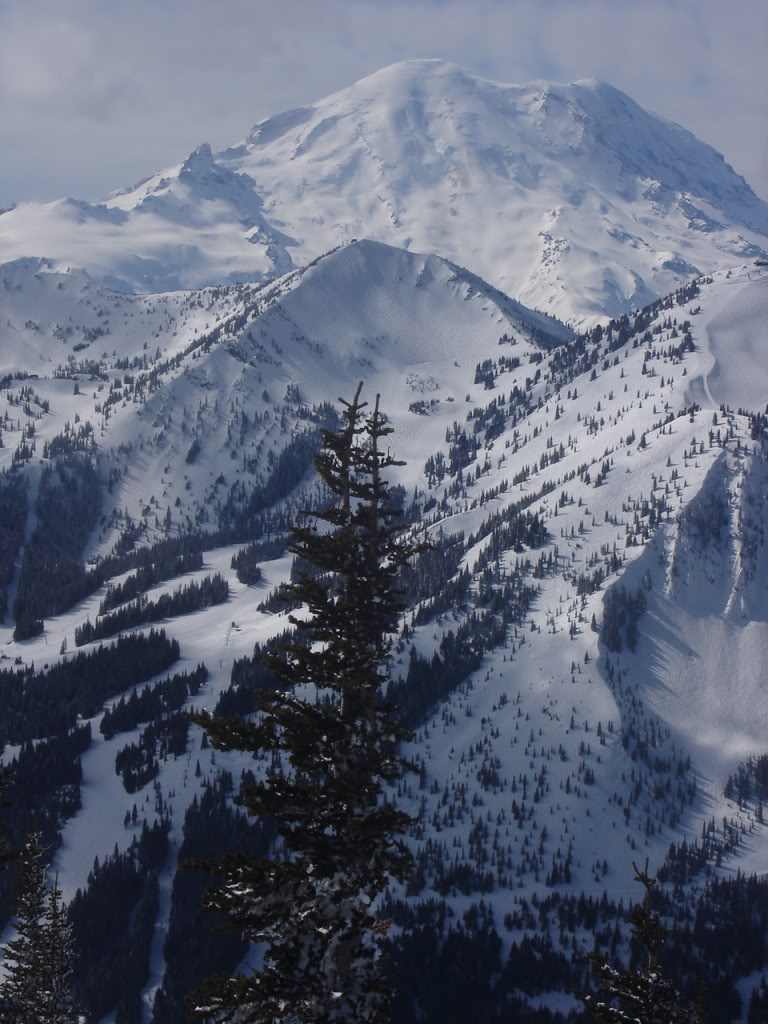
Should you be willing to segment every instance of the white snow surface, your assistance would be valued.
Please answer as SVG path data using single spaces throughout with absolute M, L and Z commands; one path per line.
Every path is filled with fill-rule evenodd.
M 723 301 L 713 312 L 707 324 L 708 341 L 714 364 L 707 377 L 707 386 L 713 399 L 718 402 L 755 409 L 764 408 L 768 401 L 768 284 L 765 274 L 755 274 L 737 287 L 724 290 Z
M 716 152 L 684 129 L 650 113 L 612 86 L 588 79 L 567 85 L 543 81 L 514 85 L 488 81 L 441 60 L 414 60 L 392 65 L 316 103 L 282 113 L 256 124 L 242 142 L 215 154 L 203 143 L 188 158 L 94 204 L 69 198 L 49 203 L 25 203 L 0 216 L 0 262 L 31 256 L 52 258 L 60 269 L 78 265 L 106 284 L 128 291 L 158 291 L 277 276 L 352 238 L 368 237 L 459 261 L 528 305 L 583 324 L 639 306 L 697 274 L 737 264 L 768 250 L 768 207 Z

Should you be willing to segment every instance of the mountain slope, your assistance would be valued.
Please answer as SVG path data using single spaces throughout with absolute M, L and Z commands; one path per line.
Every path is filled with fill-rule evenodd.
M 327 421 L 322 404 L 348 395 L 362 377 L 369 399 L 378 390 L 393 423 L 392 451 L 409 462 L 392 476 L 403 487 L 412 528 L 437 546 L 405 581 L 409 609 L 394 647 L 390 683 L 415 735 L 408 752 L 421 771 L 391 796 L 421 819 L 410 839 L 419 868 L 403 898 L 412 908 L 428 901 L 462 921 L 483 903 L 507 950 L 526 935 L 545 933 L 562 956 L 593 948 L 594 936 L 569 903 L 634 899 L 631 861 L 648 855 L 653 870 L 681 873 L 696 886 L 705 874 L 768 870 L 768 848 L 759 802 L 728 789 L 728 779 L 763 749 L 768 713 L 760 690 L 765 653 L 768 476 L 757 415 L 745 413 L 737 383 L 752 374 L 750 339 L 758 336 L 767 273 L 748 265 L 702 279 L 644 310 L 581 336 L 528 311 L 453 264 L 369 241 L 348 245 L 262 288 L 239 286 L 157 296 L 118 296 L 82 277 L 30 263 L 3 270 L 10 315 L 1 338 L 9 359 L 0 390 L 1 465 L 16 463 L 29 482 L 30 507 L 40 483 L 42 447 L 92 421 L 87 450 L 98 464 L 103 489 L 100 515 L 83 551 L 90 557 L 199 531 L 203 564 L 148 586 L 149 602 L 218 571 L 228 580 L 228 600 L 162 621 L 182 649 L 173 671 L 207 665 L 206 683 L 186 703 L 213 708 L 234 679 L 234 693 L 248 696 L 235 664 L 288 625 L 270 595 L 292 572 L 277 535 L 318 493 L 301 438 Z M 94 859 L 128 847 L 142 826 L 169 814 L 172 846 L 163 867 L 147 1002 L 164 977 L 162 941 L 185 811 L 221 771 L 266 770 L 266 763 L 213 752 L 195 728 L 177 754 L 157 744 L 157 776 L 130 793 L 115 768 L 118 750 L 150 739 L 146 721 L 107 736 L 98 710 L 82 760 L 81 808 L 64 819 L 56 863 L 67 898 L 85 884 Z M 14 642 L 10 615 L 0 629 L 3 668 L 71 661 L 76 631 L 101 620 L 107 589 L 138 573 L 125 561 L 60 614 L 46 615 L 44 634 Z M 230 560 L 252 538 L 277 545 L 255 551 L 261 575 L 242 583 Z M 22 319 L 34 296 L 39 318 L 29 325 Z M 37 376 L 9 376 L 14 359 Z M 565 989 L 552 975 L 541 999 Z
M 402 427 L 401 454 L 409 459 L 420 450 L 424 429 L 437 445 L 478 363 L 496 354 L 501 334 L 520 344 L 521 356 L 573 337 L 560 322 L 526 309 L 467 272 L 437 257 L 415 254 L 373 242 L 356 242 L 333 252 L 265 287 L 240 285 L 202 291 L 133 296 L 110 292 L 80 273 L 62 274 L 35 260 L 0 267 L 7 316 L 0 328 L 0 376 L 7 373 L 6 390 L 0 394 L 0 424 L 5 417 L 0 467 L 10 469 L 22 448 L 32 456 L 87 423 L 102 450 L 108 451 L 124 482 L 115 481 L 108 505 L 150 528 L 158 510 L 189 526 L 212 522 L 211 509 L 227 491 L 247 490 L 270 474 L 267 453 L 280 451 L 302 425 L 302 409 L 335 401 L 361 378 L 375 378 L 388 399 L 389 412 Z M 27 416 L 16 414 L 23 379 L 15 386 L 13 374 L 34 375 L 34 397 Z M 439 418 L 421 419 L 408 409 L 417 403 L 442 412 Z M 410 467 L 415 481 L 422 460 L 418 456 Z M 152 517 L 143 513 L 151 496 Z M 200 454 L 187 460 L 193 444 Z
M 718 154 L 682 128 L 651 115 L 618 90 L 599 82 L 508 84 L 488 82 L 441 61 L 412 61 L 388 67 L 317 103 L 257 123 L 243 143 L 214 155 L 204 144 L 180 164 L 93 205 L 66 200 L 46 205 L 27 204 L 0 216 L 0 261 L 33 255 L 77 265 L 121 288 L 155 291 L 271 276 L 305 264 L 333 246 L 356 237 L 370 237 L 419 251 L 434 252 L 471 267 L 501 289 L 529 305 L 581 323 L 641 306 L 693 276 L 755 256 L 768 249 L 768 208 Z

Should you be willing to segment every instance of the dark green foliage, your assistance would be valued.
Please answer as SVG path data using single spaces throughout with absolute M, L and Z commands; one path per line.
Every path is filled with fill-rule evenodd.
M 68 909 L 76 947 L 73 969 L 74 990 L 88 1022 L 98 1022 L 105 1014 L 117 1011 L 117 1019 L 129 1024 L 141 1024 L 140 996 L 149 974 L 151 942 L 154 934 L 158 903 L 158 872 L 166 861 L 168 846 L 168 821 L 157 821 L 150 828 L 144 823 L 141 833 L 124 853 L 116 852 L 101 863 L 96 863 L 88 876 L 86 888 L 77 892 Z
M 676 987 L 690 1000 L 698 1000 L 702 979 L 706 979 L 706 1006 L 701 1014 L 704 1024 L 714 1024 L 738 1018 L 741 1012 L 740 998 L 736 986 L 738 979 L 766 969 L 765 935 L 768 918 L 768 878 L 748 877 L 737 871 L 736 878 L 724 879 L 713 878 L 703 886 L 692 907 L 682 916 L 669 891 L 659 891 L 657 897 L 671 923 L 659 953 L 659 962 L 665 975 L 674 979 Z M 635 967 L 640 961 L 641 951 L 633 961 Z
M 445 585 L 435 596 L 420 604 L 413 615 L 412 624 L 418 626 L 425 624 L 450 611 L 458 611 L 466 608 L 471 593 L 471 574 L 467 566 L 450 580 Z
M 730 513 L 725 489 L 718 486 L 709 478 L 697 495 L 686 507 L 681 516 L 681 528 L 691 540 L 703 550 L 723 545 L 725 536 L 727 535 Z
M 190 673 L 184 672 L 175 674 L 153 685 L 134 690 L 128 699 L 123 697 L 110 708 L 105 711 L 100 724 L 100 731 L 106 739 L 111 739 L 116 733 L 133 730 L 138 724 L 151 721 L 163 715 L 181 708 L 189 696 L 196 695 L 208 678 L 208 669 L 202 664 Z
M 634 936 L 644 951 L 647 963 L 638 969 L 620 970 L 612 965 L 603 954 L 594 952 L 589 957 L 598 986 L 595 992 L 577 992 L 578 997 L 591 1012 L 598 1024 L 700 1024 L 701 1018 L 693 1008 L 684 1006 L 677 991 L 671 981 L 663 975 L 658 962 L 659 951 L 664 941 L 665 931 L 653 905 L 656 879 L 649 877 L 647 860 L 642 871 L 635 866 L 635 877 L 645 890 L 643 902 L 635 906 L 629 916 Z
M 268 454 L 269 475 L 265 481 L 256 485 L 244 499 L 233 489 L 220 516 L 219 523 L 221 530 L 231 532 L 243 539 L 248 538 L 248 522 L 261 513 L 289 495 L 309 473 L 312 468 L 315 456 L 321 444 L 321 432 L 315 427 L 297 433 L 277 456 L 270 450 Z
M 481 664 L 484 652 L 493 649 L 506 642 L 509 624 L 522 624 L 536 592 L 524 582 L 526 563 L 509 575 L 502 586 L 492 570 L 486 569 L 480 575 L 476 598 L 481 610 L 473 610 L 455 632 L 449 630 L 441 640 L 438 650 L 429 661 L 412 649 L 406 679 L 391 683 L 388 690 L 388 699 L 398 706 L 398 719 L 403 726 L 412 729 L 422 722 L 430 709 L 440 700 L 445 698 Z
M 416 624 L 420 624 L 449 609 L 461 606 L 466 597 L 469 584 L 469 571 L 460 572 L 460 564 L 464 554 L 464 533 L 445 535 L 441 532 L 431 542 L 430 547 L 401 567 L 397 581 L 398 590 L 406 607 L 420 605 L 416 614 Z
M 16 623 L 14 639 L 22 640 L 41 632 L 43 618 L 65 611 L 90 592 L 85 569 L 81 559 L 83 547 L 97 521 L 101 505 L 101 488 L 98 472 L 89 458 L 72 458 L 58 462 L 55 468 L 46 467 L 42 474 L 35 508 L 38 524 L 25 547 L 13 612 Z
M 19 472 L 3 475 L 0 479 L 0 622 L 7 612 L 7 587 L 12 579 L 15 560 L 23 541 L 27 515 L 27 489 L 26 478 Z
M 21 854 L 22 874 L 16 919 L 16 935 L 3 950 L 4 977 L 0 989 L 0 1005 L 3 1021 L 9 1024 L 77 1024 L 78 1018 L 71 995 L 70 984 L 73 954 L 72 936 L 57 884 L 50 889 L 46 888 L 46 866 L 38 835 L 34 835 L 26 844 Z
M 94 590 L 101 585 L 104 579 L 122 572 L 129 568 L 137 568 L 136 572 L 121 584 L 109 586 L 99 608 L 99 616 L 135 598 L 157 584 L 189 572 L 201 569 L 203 565 L 203 551 L 200 537 L 191 536 L 165 539 L 145 548 L 138 549 L 122 557 L 112 556 L 104 560 L 93 570 L 89 571 L 89 579 Z
M 200 452 L 201 448 L 198 438 L 195 438 L 187 453 L 185 460 L 187 464 L 194 464 Z
M 130 521 L 115 545 L 114 552 L 83 572 L 82 583 L 71 603 L 94 593 L 111 577 L 133 569 L 138 570 L 121 584 L 110 585 L 100 605 L 100 615 L 137 597 L 156 584 L 202 567 L 204 539 L 208 547 L 215 547 L 217 543 L 229 543 L 231 538 L 214 535 L 190 534 L 179 537 L 166 538 L 146 547 L 136 548 L 135 544 L 142 532 L 140 527 Z M 266 528 L 260 519 L 252 528 L 257 532 Z M 38 633 L 43 625 L 38 622 Z
M 636 650 L 638 635 L 637 622 L 646 610 L 646 600 L 644 591 L 641 587 L 634 593 L 627 592 L 623 585 L 617 584 L 606 591 L 603 603 L 603 615 L 600 631 L 600 640 L 609 650 L 617 653 L 622 650 L 622 637 L 625 636 L 627 646 L 632 653 Z
M 68 422 L 63 433 L 54 436 L 51 440 L 43 444 L 43 459 L 55 459 L 71 455 L 77 452 L 87 452 L 94 449 L 95 443 L 93 428 L 91 422 L 87 421 L 72 428 Z
M 493 360 L 489 358 L 477 364 L 475 369 L 474 382 L 476 384 L 483 383 L 487 390 L 494 388 L 494 369 Z
M 393 1005 L 392 1019 L 400 1024 L 414 1024 L 422 1020 L 460 1024 L 469 1021 L 501 1021 L 499 1002 L 489 981 L 501 970 L 501 941 L 493 925 L 483 921 L 484 927 L 465 930 L 462 925 L 442 935 L 432 927 L 415 928 L 402 938 L 397 950 L 397 990 Z
M 178 641 L 167 637 L 164 630 L 151 630 L 147 633 L 122 636 L 113 644 L 78 654 L 36 673 L 34 669 L 0 670 L 0 707 L 4 708 L 0 722 L 0 742 L 22 743 L 29 739 L 64 733 L 76 723 L 78 715 L 88 719 L 97 713 L 106 699 L 132 687 L 166 670 L 178 659 L 180 651 Z
M 3 762 L 4 750 L 4 745 L 0 744 L 0 810 L 2 814 L 0 818 L 0 879 L 2 879 L 4 871 L 12 859 L 12 852 L 5 829 L 5 820 L 9 803 L 6 794 L 11 785 L 13 778 L 12 770 Z
M 440 700 L 446 697 L 479 666 L 482 660 L 482 651 L 465 639 L 457 643 L 454 633 L 450 632 L 441 640 L 440 653 L 436 652 L 430 661 L 421 656 L 412 647 L 406 680 L 390 684 L 387 697 L 398 707 L 398 719 L 406 726 L 413 728 L 423 721 L 429 710 Z
M 80 1015 L 72 991 L 72 980 L 74 953 L 74 939 L 57 878 L 53 886 L 48 888 L 43 923 L 43 970 L 37 982 L 37 993 L 34 1002 L 34 1019 L 41 1024 L 80 1024 Z
M 34 816 L 45 842 L 49 840 L 48 830 L 54 835 L 62 820 L 72 816 L 80 806 L 79 787 L 82 777 L 80 757 L 90 746 L 92 739 L 90 723 L 85 723 L 70 732 L 38 742 L 27 741 L 10 763 L 12 778 L 9 794 L 13 809 L 13 819 L 17 822 L 25 808 L 30 817 Z M 61 790 L 60 797 L 52 809 L 50 817 L 46 812 L 46 798 L 56 790 Z
M 758 412 L 748 412 L 749 419 L 750 435 L 751 439 L 762 442 L 768 429 L 768 415 Z
M 768 1017 L 768 986 L 763 976 L 759 988 L 754 988 L 749 1000 L 747 1016 L 747 1024 L 764 1024 Z
M 364 420 L 358 390 L 352 403 L 345 403 L 345 425 L 338 434 L 323 433 L 323 450 L 316 460 L 317 471 L 337 503 L 315 514 L 316 521 L 295 528 L 290 550 L 316 568 L 286 588 L 286 596 L 308 606 L 309 621 L 291 620 L 310 642 L 296 642 L 267 658 L 269 669 L 284 686 L 312 684 L 328 699 L 315 703 L 285 689 L 259 689 L 256 694 L 261 717 L 253 722 L 196 717 L 218 748 L 271 752 L 283 767 L 243 788 L 244 803 L 251 815 L 273 817 L 287 857 L 279 860 L 233 859 L 216 868 L 227 884 L 207 894 L 205 906 L 228 913 L 248 941 L 266 944 L 263 968 L 252 974 L 211 980 L 197 1003 L 197 1016 L 219 1022 L 371 1022 L 387 1022 L 390 987 L 376 956 L 377 935 L 386 928 L 371 909 L 389 877 L 405 878 L 413 861 L 398 837 L 410 820 L 381 799 L 384 784 L 396 781 L 404 768 L 393 747 L 400 733 L 380 692 L 390 635 L 396 631 L 401 607 L 393 592 L 396 573 L 413 549 L 397 541 L 383 472 L 396 462 L 380 448 L 388 432 L 377 400 L 372 415 Z
M 234 971 L 246 953 L 247 944 L 233 928 L 226 927 L 224 915 L 201 912 L 201 896 L 214 879 L 204 870 L 180 870 L 174 877 L 170 918 L 164 951 L 166 971 L 162 987 L 156 996 L 152 1024 L 179 1024 L 186 1019 L 185 999 L 208 972 L 227 974 Z M 232 794 L 232 779 L 228 773 L 223 773 L 211 785 L 207 785 L 199 799 L 195 797 L 185 815 L 183 840 L 179 853 L 181 866 L 213 860 L 219 856 L 224 840 L 233 857 L 242 856 L 264 857 L 275 834 L 269 822 L 251 823 L 242 811 L 232 807 L 228 801 Z
M 115 772 L 121 775 L 124 787 L 129 794 L 136 792 L 159 774 L 159 761 L 171 756 L 176 757 L 183 755 L 186 749 L 189 721 L 187 716 L 179 712 L 175 712 L 159 720 L 151 723 L 143 730 L 137 743 L 131 743 L 121 748 L 117 753 L 115 759 Z
M 503 553 L 511 550 L 522 553 L 525 548 L 539 548 L 550 538 L 548 531 L 539 513 L 530 513 L 529 506 L 556 489 L 553 481 L 543 484 L 538 491 L 529 493 L 525 499 L 508 505 L 500 511 L 494 512 L 483 520 L 476 533 L 470 535 L 466 541 L 466 551 L 490 534 L 491 539 L 479 557 L 480 567 L 492 563 Z
M 393 1024 L 464 1024 L 468 1020 L 562 1022 L 560 1015 L 520 1008 L 518 997 L 587 988 L 590 967 L 579 952 L 570 959 L 553 946 L 549 936 L 560 932 L 560 949 L 583 942 L 586 933 L 602 961 L 617 964 L 626 913 L 624 905 L 587 895 L 554 890 L 545 899 L 517 895 L 513 911 L 505 916 L 504 926 L 512 931 L 526 930 L 528 937 L 514 941 L 500 970 L 492 957 L 485 954 L 495 933 L 490 901 L 470 905 L 470 911 L 454 917 L 456 904 L 433 898 L 417 901 L 385 900 L 381 913 L 392 918 L 399 931 L 389 948 L 399 967 L 392 1019 Z M 704 1006 L 698 1011 L 703 1024 L 717 1024 L 741 1018 L 740 980 L 765 970 L 765 939 L 768 916 L 768 879 L 738 875 L 730 879 L 714 879 L 697 891 L 656 887 L 655 898 L 669 925 L 658 953 L 659 970 L 682 993 L 681 1001 L 699 1002 L 705 981 Z M 465 995 L 459 990 L 465 970 L 473 979 L 466 998 L 473 993 L 483 1014 L 465 1013 Z M 632 938 L 630 967 L 641 972 L 647 965 L 648 956 L 639 940 Z M 758 992 L 749 1011 L 756 1015 L 765 996 Z M 585 1009 L 576 1019 L 594 1024 L 594 1019 Z M 462 965 L 453 955 L 461 947 Z M 450 866 L 450 853 L 446 853 L 445 874 Z
M 4 771 L 7 783 L 4 794 L 7 798 L 3 819 L 5 835 L 11 848 L 15 850 L 20 849 L 33 829 L 40 834 L 42 843 L 48 848 L 57 846 L 59 839 L 59 831 L 64 821 L 75 814 L 80 807 L 81 755 L 89 747 L 91 740 L 91 725 L 87 723 L 77 727 L 70 733 L 57 736 L 36 743 L 26 742 Z M 12 863 L 8 872 L 0 872 L 0 929 L 7 920 L 12 910 L 12 895 L 18 867 Z
M 758 804 L 757 817 L 760 822 L 764 820 L 766 813 L 761 804 L 768 799 L 768 753 L 754 757 L 749 757 L 746 762 L 740 765 L 734 774 L 729 775 L 724 792 L 727 799 L 734 799 L 741 808 L 754 800 Z
M 229 687 L 221 692 L 213 713 L 215 718 L 243 717 L 256 711 L 259 705 L 258 691 L 265 690 L 287 689 L 286 684 L 279 680 L 263 660 L 266 653 L 286 643 L 293 634 L 291 630 L 269 641 L 265 645 L 255 644 L 253 656 L 234 660 L 231 672 L 231 682 Z
M 170 593 L 162 594 L 153 602 L 141 597 L 113 612 L 100 616 L 93 625 L 89 620 L 75 630 L 75 645 L 79 646 L 108 637 L 143 624 L 158 622 L 162 619 L 179 616 L 222 603 L 228 599 L 229 593 L 228 582 L 219 572 L 200 581 L 190 581 Z
M 0 988 L 0 1007 L 3 1019 L 16 1024 L 31 1024 L 36 988 L 42 969 L 43 916 L 45 905 L 45 863 L 38 836 L 34 836 L 25 844 L 20 856 L 22 866 L 15 922 L 16 932 L 15 938 L 4 947 L 2 959 L 5 975 Z
M 502 943 L 495 926 L 490 904 L 473 904 L 458 922 L 450 923 L 445 920 L 445 903 L 420 904 L 413 910 L 400 903 L 395 909 L 395 922 L 404 929 L 400 937 L 390 945 L 389 951 L 397 965 L 397 983 L 392 1009 L 392 1024 L 465 1024 L 476 1021 L 486 1024 L 554 1024 L 564 1018 L 546 1009 L 532 1009 L 524 997 L 565 989 L 579 980 L 579 973 L 563 954 L 553 949 L 548 937 L 536 936 L 513 943 L 506 958 L 502 960 Z
M 286 552 L 286 540 L 282 537 L 277 537 L 253 542 L 240 550 L 232 557 L 231 566 L 236 572 L 237 577 L 240 582 L 247 585 L 253 585 L 261 581 L 262 575 L 259 566 L 261 562 L 279 558 Z

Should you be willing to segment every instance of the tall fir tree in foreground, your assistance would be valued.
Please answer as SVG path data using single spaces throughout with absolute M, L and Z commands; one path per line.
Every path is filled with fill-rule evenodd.
M 17 934 L 3 949 L 4 980 L 0 986 L 0 1019 L 6 1024 L 77 1024 L 79 1018 L 72 1001 L 70 983 L 73 959 L 72 932 L 57 882 L 50 889 L 46 883 L 46 868 L 39 835 L 29 839 L 20 855 L 22 870 L 15 926 Z
M 647 964 L 643 969 L 621 971 L 610 964 L 599 953 L 592 953 L 589 958 L 599 987 L 592 993 L 578 993 L 578 998 L 589 1008 L 598 1024 L 701 1024 L 701 1018 L 696 1010 L 682 1004 L 680 996 L 669 979 L 665 978 L 658 964 L 658 952 L 664 940 L 664 930 L 659 915 L 653 908 L 656 879 L 649 876 L 647 859 L 642 871 L 633 863 L 636 879 L 644 888 L 643 902 L 635 906 L 629 916 L 633 932 L 647 955 Z
M 401 608 L 394 590 L 395 575 L 414 549 L 398 538 L 385 471 L 399 463 L 381 446 L 390 431 L 377 399 L 369 416 L 360 398 L 361 383 L 352 402 L 344 402 L 343 428 L 337 433 L 325 431 L 315 467 L 336 500 L 293 531 L 290 549 L 310 569 L 284 591 L 287 599 L 305 605 L 307 616 L 289 618 L 297 630 L 294 641 L 267 661 L 282 689 L 259 692 L 259 714 L 253 722 L 196 717 L 218 749 L 271 753 L 273 772 L 243 790 L 249 814 L 273 817 L 280 838 L 274 859 L 257 860 L 234 856 L 212 869 L 224 877 L 224 886 L 207 894 L 206 907 L 226 912 L 248 941 L 265 946 L 263 965 L 251 973 L 210 980 L 192 1002 L 194 1017 L 223 1024 L 354 1022 L 360 1024 L 388 1022 L 390 982 L 379 955 L 378 940 L 388 923 L 377 920 L 375 902 L 391 878 L 405 880 L 412 868 L 412 856 L 399 838 L 411 820 L 385 800 L 385 787 L 399 778 L 405 766 L 396 751 L 403 735 L 381 693 L 391 636 L 396 631 Z

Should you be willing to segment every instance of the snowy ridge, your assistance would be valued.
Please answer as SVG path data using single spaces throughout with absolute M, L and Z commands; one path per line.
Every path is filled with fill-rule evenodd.
M 78 272 L 64 275 L 34 261 L 2 268 L 7 317 L 0 329 L 0 374 L 20 371 L 37 376 L 34 392 L 55 411 L 35 421 L 38 444 L 53 440 L 75 415 L 99 431 L 100 444 L 131 449 L 122 496 L 116 490 L 112 501 L 137 520 L 151 495 L 164 490 L 175 515 L 188 527 L 209 520 L 203 506 L 219 498 L 221 469 L 229 487 L 240 478 L 248 486 L 264 474 L 265 448 L 283 445 L 288 437 L 280 421 L 284 410 L 294 425 L 298 406 L 334 402 L 362 377 L 376 377 L 388 399 L 390 413 L 402 430 L 401 450 L 415 479 L 423 460 L 411 450 L 414 402 L 424 399 L 450 414 L 477 362 L 496 354 L 501 333 L 526 343 L 524 353 L 546 343 L 569 339 L 572 333 L 557 321 L 528 310 L 447 262 L 370 242 L 357 242 L 334 252 L 266 287 L 243 286 L 151 296 L 126 296 L 103 289 Z M 7 425 L 0 466 L 10 466 L 22 434 L 20 419 Z M 418 425 L 437 445 L 446 427 L 431 419 Z M 196 437 L 203 455 L 191 464 L 184 460 Z M 241 442 L 232 440 L 236 425 Z M 294 399 L 285 404 L 287 388 Z

